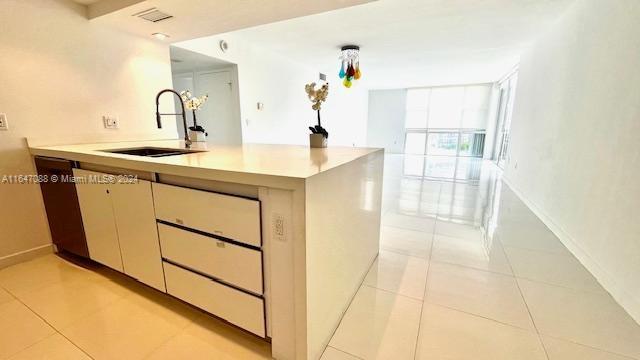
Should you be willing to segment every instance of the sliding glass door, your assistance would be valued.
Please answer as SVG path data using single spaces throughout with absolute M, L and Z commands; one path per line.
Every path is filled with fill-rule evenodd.
M 405 126 L 405 154 L 479 157 L 483 157 L 487 121 L 492 85 L 487 83 L 482 85 L 454 86 L 412 89 L 407 90 L 407 96 Z

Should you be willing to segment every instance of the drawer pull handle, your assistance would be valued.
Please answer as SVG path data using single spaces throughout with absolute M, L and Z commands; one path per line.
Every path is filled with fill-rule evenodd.
M 216 241 L 217 247 L 221 248 L 225 248 L 226 244 L 225 243 L 221 241 L 217 241 L 217 243 Z
M 176 223 L 182 225 L 184 224 L 184 221 L 181 219 L 176 218 Z

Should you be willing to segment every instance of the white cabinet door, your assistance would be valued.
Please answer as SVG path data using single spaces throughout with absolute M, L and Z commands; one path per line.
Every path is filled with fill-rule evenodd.
M 73 169 L 74 177 L 85 179 L 81 182 L 76 182 L 76 186 L 83 222 L 90 258 L 102 264 L 122 272 L 123 268 L 120 252 L 117 229 L 110 196 L 109 184 L 94 182 L 104 174 L 78 169 Z
M 120 182 L 112 186 L 111 197 L 124 269 L 126 274 L 146 284 L 164 292 L 165 286 L 158 235 L 152 197 L 151 182 L 144 180 L 137 180 L 137 182 Z

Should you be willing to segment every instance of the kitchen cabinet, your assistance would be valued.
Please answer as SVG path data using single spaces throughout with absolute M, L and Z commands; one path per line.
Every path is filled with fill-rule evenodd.
M 254 296 L 224 285 L 210 279 L 167 262 L 164 263 L 168 293 L 184 301 L 200 308 L 261 337 L 266 337 L 264 299 Z
M 55 181 L 41 181 L 40 185 L 52 239 L 58 251 L 65 251 L 88 259 L 89 256 L 76 189 L 72 182 Z M 37 156 L 34 160 L 38 174 L 49 179 L 56 177 L 61 180 L 64 176 L 72 177 L 74 162 L 69 160 Z
M 145 180 L 129 181 L 128 177 L 122 177 L 74 168 L 74 176 L 83 180 L 75 183 L 77 189 L 90 258 L 136 279 L 161 291 L 165 291 L 164 279 L 150 182 Z
M 154 183 L 153 187 L 156 215 L 159 220 L 204 232 L 258 248 L 261 246 L 261 235 L 260 202 L 253 199 L 210 192 L 158 183 Z M 185 204 L 185 206 L 180 206 L 176 204 Z
M 154 212 L 152 191 L 150 182 L 145 180 L 138 180 L 133 183 L 118 183 L 112 186 L 111 196 L 123 265 L 125 273 L 156 289 L 165 290 L 164 280 L 156 221 Z
M 338 325 L 343 314 L 378 253 L 384 159 L 384 149 L 328 148 L 318 152 L 300 146 L 253 144 L 220 147 L 194 143 L 193 149 L 206 151 L 194 154 L 153 158 L 109 153 L 116 149 L 151 147 L 183 149 L 185 144 L 179 140 L 167 140 L 30 147 L 32 155 L 60 158 L 77 162 L 83 168 L 105 173 L 136 172 L 146 179 L 151 179 L 158 225 L 169 226 L 181 231 L 162 238 L 167 293 L 256 334 L 270 339 L 273 359 L 318 359 Z M 262 256 L 263 291 L 257 283 L 260 263 L 255 254 Z
M 74 177 L 84 179 L 80 182 L 76 182 L 76 186 L 89 253 L 89 257 L 93 260 L 123 273 L 123 266 L 120 251 L 114 213 L 109 192 L 109 185 L 102 183 L 93 183 L 88 180 L 90 176 L 101 175 L 101 174 L 78 169 L 73 169 Z
M 204 310 L 261 337 L 267 336 L 266 327 L 263 269 L 263 254 L 261 234 L 261 202 L 256 199 L 154 182 L 152 186 L 166 285 L 167 293 Z M 188 204 L 188 206 L 176 206 L 176 204 Z
M 248 248 L 164 224 L 158 224 L 159 234 L 162 254 L 164 258 L 172 262 L 194 270 L 230 285 L 235 286 L 259 295 L 263 294 L 262 251 Z

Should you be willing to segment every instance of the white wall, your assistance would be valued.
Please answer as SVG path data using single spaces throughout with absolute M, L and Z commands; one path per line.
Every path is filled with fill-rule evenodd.
M 10 131 L 0 131 L 0 176 L 14 174 L 33 174 L 34 170 L 24 138 L 36 138 L 48 143 L 87 142 L 113 139 L 176 138 L 175 120 L 167 116 L 162 131 L 156 128 L 154 95 L 161 89 L 171 87 L 171 75 L 168 45 L 128 35 L 93 24 L 85 18 L 85 8 L 66 0 L 2 0 L 0 7 L 0 113 L 6 113 L 9 119 Z M 0 258 L 49 244 L 50 236 L 38 185 L 0 185 Z M 120 130 L 104 130 L 101 117 L 104 113 L 120 117 Z M 169 97 L 165 110 L 174 110 Z
M 367 146 L 378 147 L 383 147 L 387 153 L 404 153 L 405 127 L 406 95 L 406 89 L 396 89 L 394 90 L 373 90 L 369 92 L 367 140 Z
M 175 46 L 237 64 L 242 125 L 243 142 L 251 143 L 308 144 L 308 126 L 316 124 L 316 114 L 313 110 L 304 90 L 304 85 L 314 81 L 318 83 L 318 70 L 290 60 L 283 54 L 275 53 L 244 40 L 239 34 L 229 33 L 174 44 Z M 322 125 L 329 131 L 329 145 L 364 146 L 366 139 L 367 93 L 363 86 L 346 89 L 340 84 L 329 79 L 330 91 L 328 99 L 321 111 Z M 223 54 L 218 45 L 223 38 L 229 45 L 228 51 Z M 264 106 L 263 110 L 257 110 L 257 102 L 262 102 Z
M 640 222 L 638 218 L 640 166 L 640 71 L 638 67 L 640 56 L 640 2 L 636 0 L 578 0 L 555 26 L 534 45 L 522 58 L 513 116 L 510 158 L 506 171 L 506 178 L 567 246 L 636 320 L 640 321 Z

